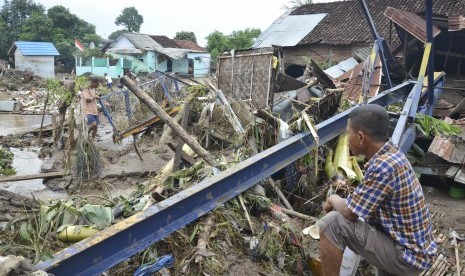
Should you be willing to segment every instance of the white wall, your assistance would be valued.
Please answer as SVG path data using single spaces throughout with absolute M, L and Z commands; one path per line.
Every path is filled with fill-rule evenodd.
M 114 43 L 111 48 L 137 48 L 124 36 L 122 36 L 119 40 Z
M 22 71 L 27 71 L 25 70 L 31 71 L 35 74 L 44 78 L 54 78 L 54 56 L 23 56 L 18 48 L 16 50 L 14 55 L 15 57 L 15 69 Z
M 211 56 L 209 53 L 188 53 L 187 57 L 193 60 L 194 70 L 194 77 L 200 77 L 208 75 L 210 70 Z

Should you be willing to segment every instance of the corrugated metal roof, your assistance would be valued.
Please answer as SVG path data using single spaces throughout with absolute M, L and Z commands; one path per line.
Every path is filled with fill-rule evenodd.
M 289 15 L 290 11 L 285 13 L 280 17 L 267 29 L 257 38 L 252 48 L 256 48 L 271 47 L 272 45 L 285 46 L 295 46 L 316 27 L 319 22 L 326 16 L 326 13 L 321 13 L 302 15 Z
M 465 160 L 465 141 L 465 123 L 463 120 L 459 120 L 455 121 L 448 117 L 443 120 L 450 124 L 455 125 L 461 128 L 462 132 L 455 137 L 449 137 L 435 136 L 428 150 L 430 152 L 438 156 L 451 163 L 460 164 L 464 164 Z
M 156 51 L 176 60 L 183 58 L 186 54 L 194 50 L 189 49 L 175 48 L 165 48 L 160 44 L 155 41 L 154 38 L 158 39 L 163 38 L 165 41 L 165 45 L 168 45 L 166 41 L 169 38 L 165 36 L 150 36 L 145 34 L 129 33 L 125 33 L 124 36 L 129 40 L 139 49 L 149 51 Z M 179 46 L 173 39 L 169 45 L 174 45 Z M 118 49 L 109 49 L 108 52 L 114 52 L 119 51 Z
M 412 35 L 421 41 L 426 43 L 427 37 L 426 24 L 426 20 L 415 14 L 414 13 L 401 10 L 391 7 L 387 7 L 384 13 L 386 16 Z M 433 37 L 436 37 L 441 31 L 439 28 L 433 25 Z
M 10 49 L 9 53 L 14 53 L 16 47 L 17 48 L 19 49 L 22 55 L 27 56 L 56 56 L 60 55 L 59 53 L 53 44 L 54 43 L 48 42 L 38 42 L 20 41 L 16 41 L 12 47 Z
M 126 34 L 122 34 L 133 43 L 137 48 L 147 50 L 154 50 L 158 48 L 161 48 L 162 46 L 156 42 L 149 36 L 144 34 L 132 33 L 124 33 Z
M 340 62 L 336 65 L 324 70 L 324 72 L 334 79 L 335 79 L 347 72 L 353 69 L 358 63 L 354 58 L 351 57 L 347 59 Z

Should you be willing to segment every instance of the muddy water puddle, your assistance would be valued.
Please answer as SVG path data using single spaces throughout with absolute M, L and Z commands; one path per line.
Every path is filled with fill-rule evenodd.
M 29 131 L 40 127 L 42 118 L 42 115 L 28 115 L 6 114 L 0 114 L 0 136 L 5 136 L 11 134 L 17 134 Z M 47 115 L 44 118 L 44 126 L 51 124 L 51 116 Z
M 67 197 L 67 192 L 57 192 L 51 191 L 48 187 L 43 184 L 43 179 L 35 179 L 29 180 L 0 183 L 0 188 L 28 197 L 33 197 L 43 200 L 49 200 L 62 199 Z M 42 161 L 38 156 L 40 149 L 36 148 L 27 148 L 23 149 L 13 148 L 10 149 L 14 155 L 13 166 L 16 170 L 16 176 L 35 174 L 40 173 L 41 169 Z

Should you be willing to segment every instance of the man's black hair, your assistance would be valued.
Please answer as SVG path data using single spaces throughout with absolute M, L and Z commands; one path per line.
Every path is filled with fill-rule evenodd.
M 382 107 L 378 105 L 372 104 L 368 104 L 355 109 L 349 114 L 350 124 L 351 128 L 355 131 L 361 131 L 367 135 L 370 136 L 373 141 L 378 142 L 383 142 L 388 139 L 389 123 L 389 116 L 386 110 Z

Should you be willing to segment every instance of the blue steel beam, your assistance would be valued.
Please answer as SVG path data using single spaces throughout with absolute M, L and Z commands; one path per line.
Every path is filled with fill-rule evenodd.
M 376 43 L 379 45 L 378 50 L 381 57 L 382 70 L 386 79 L 387 86 L 388 88 L 392 88 L 392 84 L 389 71 L 387 64 L 389 56 L 391 56 L 389 50 L 388 46 L 383 37 L 381 37 L 376 29 L 376 27 L 372 18 L 369 12 L 367 4 L 366 4 L 365 0 L 359 0 L 359 2 L 362 8 L 362 10 L 366 18 L 371 31 Z
M 165 200 L 90 237 L 56 253 L 53 259 L 41 262 L 37 264 L 39 268 L 55 275 L 98 275 L 124 260 L 143 250 L 147 247 L 225 203 L 274 173 L 280 170 L 308 153 L 315 144 L 311 133 L 302 133 L 294 136 L 277 145 L 254 156 Z M 352 108 L 321 123 L 316 126 L 321 145 L 336 137 L 345 130 L 348 116 Z M 368 102 L 384 106 L 403 100 L 407 96 L 412 85 L 411 83 L 404 83 L 373 98 Z
M 408 121 L 412 122 L 414 119 L 417 112 L 420 98 L 421 98 L 423 87 L 424 78 L 430 54 L 431 47 L 431 43 L 426 43 L 423 57 L 421 65 L 417 82 L 411 91 L 404 105 L 392 137 L 392 141 L 394 144 L 399 146 L 403 134 L 407 126 Z
M 414 142 L 417 136 L 417 130 L 416 125 L 412 124 L 406 128 L 400 139 L 399 147 L 402 152 L 406 153 L 410 149 Z M 424 114 L 431 116 L 432 115 L 432 111 L 434 107 L 442 92 L 444 84 L 444 77 L 441 77 L 436 83 L 435 87 L 433 105 L 430 105 L 428 101 L 427 104 L 420 107 L 418 112 Z M 425 93 L 425 95 L 429 95 L 429 93 Z

